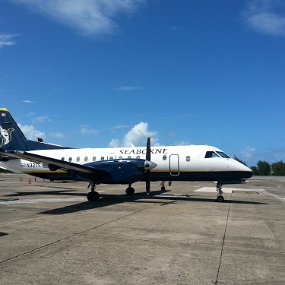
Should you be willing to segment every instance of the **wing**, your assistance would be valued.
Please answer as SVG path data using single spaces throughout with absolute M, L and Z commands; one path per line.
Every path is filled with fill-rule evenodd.
M 43 163 L 47 164 L 50 170 L 62 169 L 73 172 L 79 176 L 88 180 L 96 182 L 97 184 L 101 183 L 110 184 L 118 184 L 116 183 L 124 184 L 133 183 L 140 180 L 144 180 L 145 176 L 145 171 L 151 169 L 157 165 L 153 163 L 142 159 L 130 159 L 110 160 L 106 160 L 89 163 L 82 165 L 49 157 L 40 155 L 35 153 L 15 151 L 16 152 L 3 152 L 6 156 L 15 158 L 28 160 L 30 161 Z
M 93 169 L 89 167 L 87 167 L 83 165 L 73 163 L 44 156 L 32 153 L 17 151 L 13 152 L 5 152 L 4 155 L 15 158 L 28 160 L 29 161 L 40 163 L 44 163 L 48 165 L 51 168 L 55 167 L 54 168 L 68 170 L 85 173 L 86 174 L 91 174 L 93 173 Z

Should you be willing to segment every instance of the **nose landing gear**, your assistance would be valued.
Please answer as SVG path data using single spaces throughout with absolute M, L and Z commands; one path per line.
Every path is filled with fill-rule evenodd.
M 224 202 L 224 198 L 222 194 L 223 194 L 222 187 L 222 183 L 218 182 L 217 181 L 216 189 L 218 193 L 218 195 L 216 201 L 219 202 Z

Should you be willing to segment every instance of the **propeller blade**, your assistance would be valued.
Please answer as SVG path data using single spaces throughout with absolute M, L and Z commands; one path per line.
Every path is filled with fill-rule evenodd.
M 150 193 L 150 181 L 151 183 L 150 178 L 150 172 L 148 171 L 146 175 L 146 191 L 148 196 Z
M 150 144 L 151 146 L 150 138 L 149 136 L 147 139 L 146 155 L 146 160 L 151 161 L 151 147 Z
M 151 184 L 150 177 L 150 169 L 147 169 L 145 173 L 146 183 L 146 190 L 148 196 L 150 192 L 150 182 Z M 147 161 L 151 161 L 151 144 L 150 137 L 147 138 L 146 155 L 146 159 Z

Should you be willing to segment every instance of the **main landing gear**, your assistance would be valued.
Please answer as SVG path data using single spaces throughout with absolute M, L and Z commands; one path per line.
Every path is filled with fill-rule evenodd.
M 87 194 L 87 198 L 89 202 L 94 202 L 99 200 L 100 199 L 100 195 L 96 190 L 95 192 L 96 186 L 97 185 L 93 182 L 90 182 L 89 186 L 87 187 L 90 188 L 91 186 L 91 191 Z M 128 188 L 126 190 L 126 194 L 127 196 L 131 196 L 134 195 L 135 191 L 135 190 L 132 186 L 131 188 L 131 184 L 129 184 Z
M 216 189 L 218 193 L 218 195 L 216 201 L 219 202 L 224 202 L 224 198 L 222 194 L 223 194 L 222 187 L 222 183 L 217 182 Z
M 131 196 L 134 195 L 135 191 L 135 190 L 132 186 L 131 188 L 131 184 L 129 184 L 128 188 L 126 190 L 126 194 L 127 196 Z
M 87 194 L 87 198 L 89 202 L 94 202 L 99 200 L 100 196 L 98 192 L 96 190 L 95 192 L 96 186 L 97 185 L 93 182 L 90 182 L 89 186 L 87 187 L 90 188 L 91 186 L 91 191 Z
M 161 181 L 160 185 L 161 187 L 161 191 L 165 191 L 166 189 L 165 185 L 165 181 Z M 168 183 L 169 188 L 171 186 L 172 184 L 172 183 L 170 180 Z
M 160 187 L 161 185 L 161 191 L 165 191 L 166 190 L 165 185 L 165 181 L 161 181 Z

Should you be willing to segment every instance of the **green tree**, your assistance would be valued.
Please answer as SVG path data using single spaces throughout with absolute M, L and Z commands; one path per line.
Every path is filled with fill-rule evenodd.
M 257 167 L 256 166 L 252 166 L 251 169 L 253 171 L 253 175 L 260 175 Z
M 259 175 L 263 175 L 266 176 L 271 174 L 271 166 L 268 162 L 264 161 L 258 161 L 257 166 L 259 174 Z
M 285 176 L 285 163 L 283 161 L 279 161 L 279 162 L 274 163 L 271 165 L 272 169 L 273 174 L 272 172 L 272 174 L 278 176 Z

